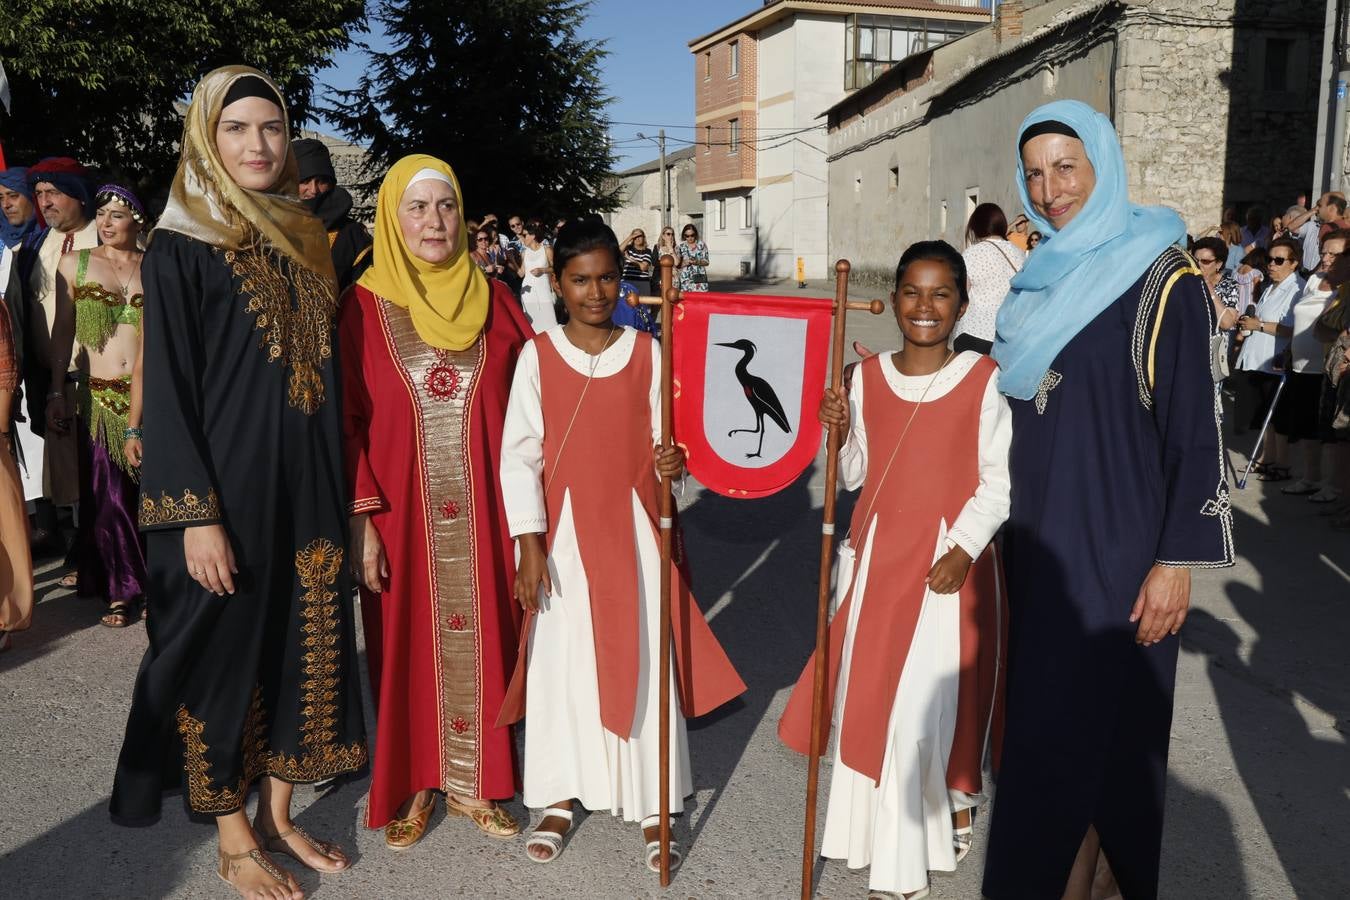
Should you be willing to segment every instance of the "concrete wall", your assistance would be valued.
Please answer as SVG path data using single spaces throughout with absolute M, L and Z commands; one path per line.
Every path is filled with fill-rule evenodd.
M 928 237 L 929 179 L 931 148 L 929 129 L 913 128 L 892 139 L 880 141 L 828 164 L 829 196 L 828 216 L 829 259 L 847 258 L 852 264 L 852 280 L 878 288 L 888 287 L 898 258 L 905 245 Z M 855 145 L 886 131 L 921 121 L 930 90 L 925 87 L 875 113 L 854 121 L 847 136 L 831 135 L 830 147 Z M 893 186 L 891 168 L 897 169 Z

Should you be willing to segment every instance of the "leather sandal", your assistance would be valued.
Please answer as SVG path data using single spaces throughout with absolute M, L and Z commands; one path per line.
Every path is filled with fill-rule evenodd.
M 219 864 L 217 873 L 220 878 L 232 887 L 236 887 L 235 883 L 229 878 L 230 864 L 246 859 L 250 860 L 265 873 L 279 884 L 290 890 L 294 888 L 294 882 L 286 872 L 275 864 L 261 849 L 255 848 L 236 854 L 228 854 L 222 849 L 218 848 Z
M 646 867 L 653 872 L 660 872 L 661 841 L 659 837 L 655 840 L 647 841 L 645 849 L 645 857 Z M 672 872 L 677 869 L 682 861 L 682 855 L 672 835 L 669 848 L 670 869 Z M 645 835 L 647 829 L 659 825 L 661 818 L 659 814 L 647 817 L 640 822 L 640 827 Z M 671 819 L 671 826 L 673 830 L 674 820 Z
M 338 845 L 316 839 L 303 830 L 298 824 L 292 823 L 290 830 L 274 835 L 269 835 L 255 828 L 255 832 L 261 837 L 264 849 L 270 853 L 279 853 L 287 855 L 309 868 L 323 872 L 340 872 L 348 868 L 350 862 L 345 853 Z M 334 862 L 343 863 L 340 867 L 332 869 L 316 868 L 305 861 L 300 854 L 289 846 L 287 839 L 294 836 L 299 838 L 318 854 Z
M 519 823 L 505 810 L 495 803 L 490 807 L 477 807 L 461 803 L 448 794 L 446 800 L 448 814 L 470 818 L 478 829 L 488 836 L 499 839 L 509 839 L 519 834 L 521 829 Z
M 101 617 L 100 622 L 103 626 L 111 628 L 125 628 L 130 626 L 136 617 L 134 605 L 126 601 L 117 601 L 110 604 L 105 614 Z
M 575 812 L 569 808 L 549 807 L 544 810 L 539 825 L 534 828 L 526 842 L 526 855 L 533 862 L 543 864 L 554 862 L 561 854 L 566 836 L 571 830 Z M 541 830 L 543 821 L 554 817 L 567 820 L 566 828 L 563 833 Z M 529 852 L 534 847 L 542 847 L 550 850 L 550 855 L 542 859 Z
M 430 818 L 436 804 L 437 794 L 433 792 L 429 801 L 422 809 L 406 818 L 397 818 L 384 825 L 386 847 L 395 850 L 406 850 L 416 844 L 424 835 Z

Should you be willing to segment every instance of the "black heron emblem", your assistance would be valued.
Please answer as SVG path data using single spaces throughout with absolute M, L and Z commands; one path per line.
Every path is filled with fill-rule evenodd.
M 781 403 L 771 385 L 764 379 L 749 373 L 748 366 L 757 351 L 756 345 L 747 338 L 728 343 L 716 343 L 717 346 L 740 350 L 743 354 L 735 369 L 735 376 L 740 384 L 756 418 L 756 427 L 733 429 L 727 433 L 729 437 L 738 433 L 759 434 L 759 441 L 755 452 L 746 454 L 746 458 L 757 458 L 761 456 L 765 433 L 764 418 L 768 417 L 786 433 L 790 434 L 792 430 Z

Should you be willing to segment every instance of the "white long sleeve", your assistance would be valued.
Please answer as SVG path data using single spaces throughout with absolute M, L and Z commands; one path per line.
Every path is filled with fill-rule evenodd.
M 527 342 L 521 351 L 517 361 L 507 408 L 503 433 L 500 466 L 500 478 L 509 531 L 512 537 L 530 533 L 546 533 L 548 529 L 548 516 L 543 483 L 543 448 L 544 426 L 538 353 L 534 342 Z
M 867 437 L 863 413 L 863 379 L 859 367 L 854 369 L 852 381 L 847 395 L 850 423 L 849 431 L 839 454 L 839 466 L 838 475 L 846 490 L 855 490 L 863 484 L 868 469 Z
M 1009 451 L 1012 432 L 1012 414 L 1007 402 L 998 390 L 998 373 L 995 369 L 990 378 L 981 404 L 978 443 L 979 486 L 948 531 L 948 538 L 963 549 L 972 559 L 977 559 L 1009 516 L 1010 509 Z
M 662 412 L 661 347 L 659 342 L 653 340 L 651 344 L 652 348 L 652 363 L 651 382 L 649 396 L 649 406 L 651 413 L 652 443 L 654 447 L 660 443 L 662 435 Z

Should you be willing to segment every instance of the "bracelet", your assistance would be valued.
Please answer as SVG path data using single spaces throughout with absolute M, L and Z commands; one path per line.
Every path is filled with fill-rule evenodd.
M 124 429 L 124 441 L 134 438 L 137 439 L 141 439 L 143 435 L 142 429 L 138 427 L 128 427 Z
M 61 391 L 53 391 L 55 392 L 50 392 L 46 395 L 46 399 L 50 401 L 50 400 L 55 399 L 64 398 L 64 393 Z

